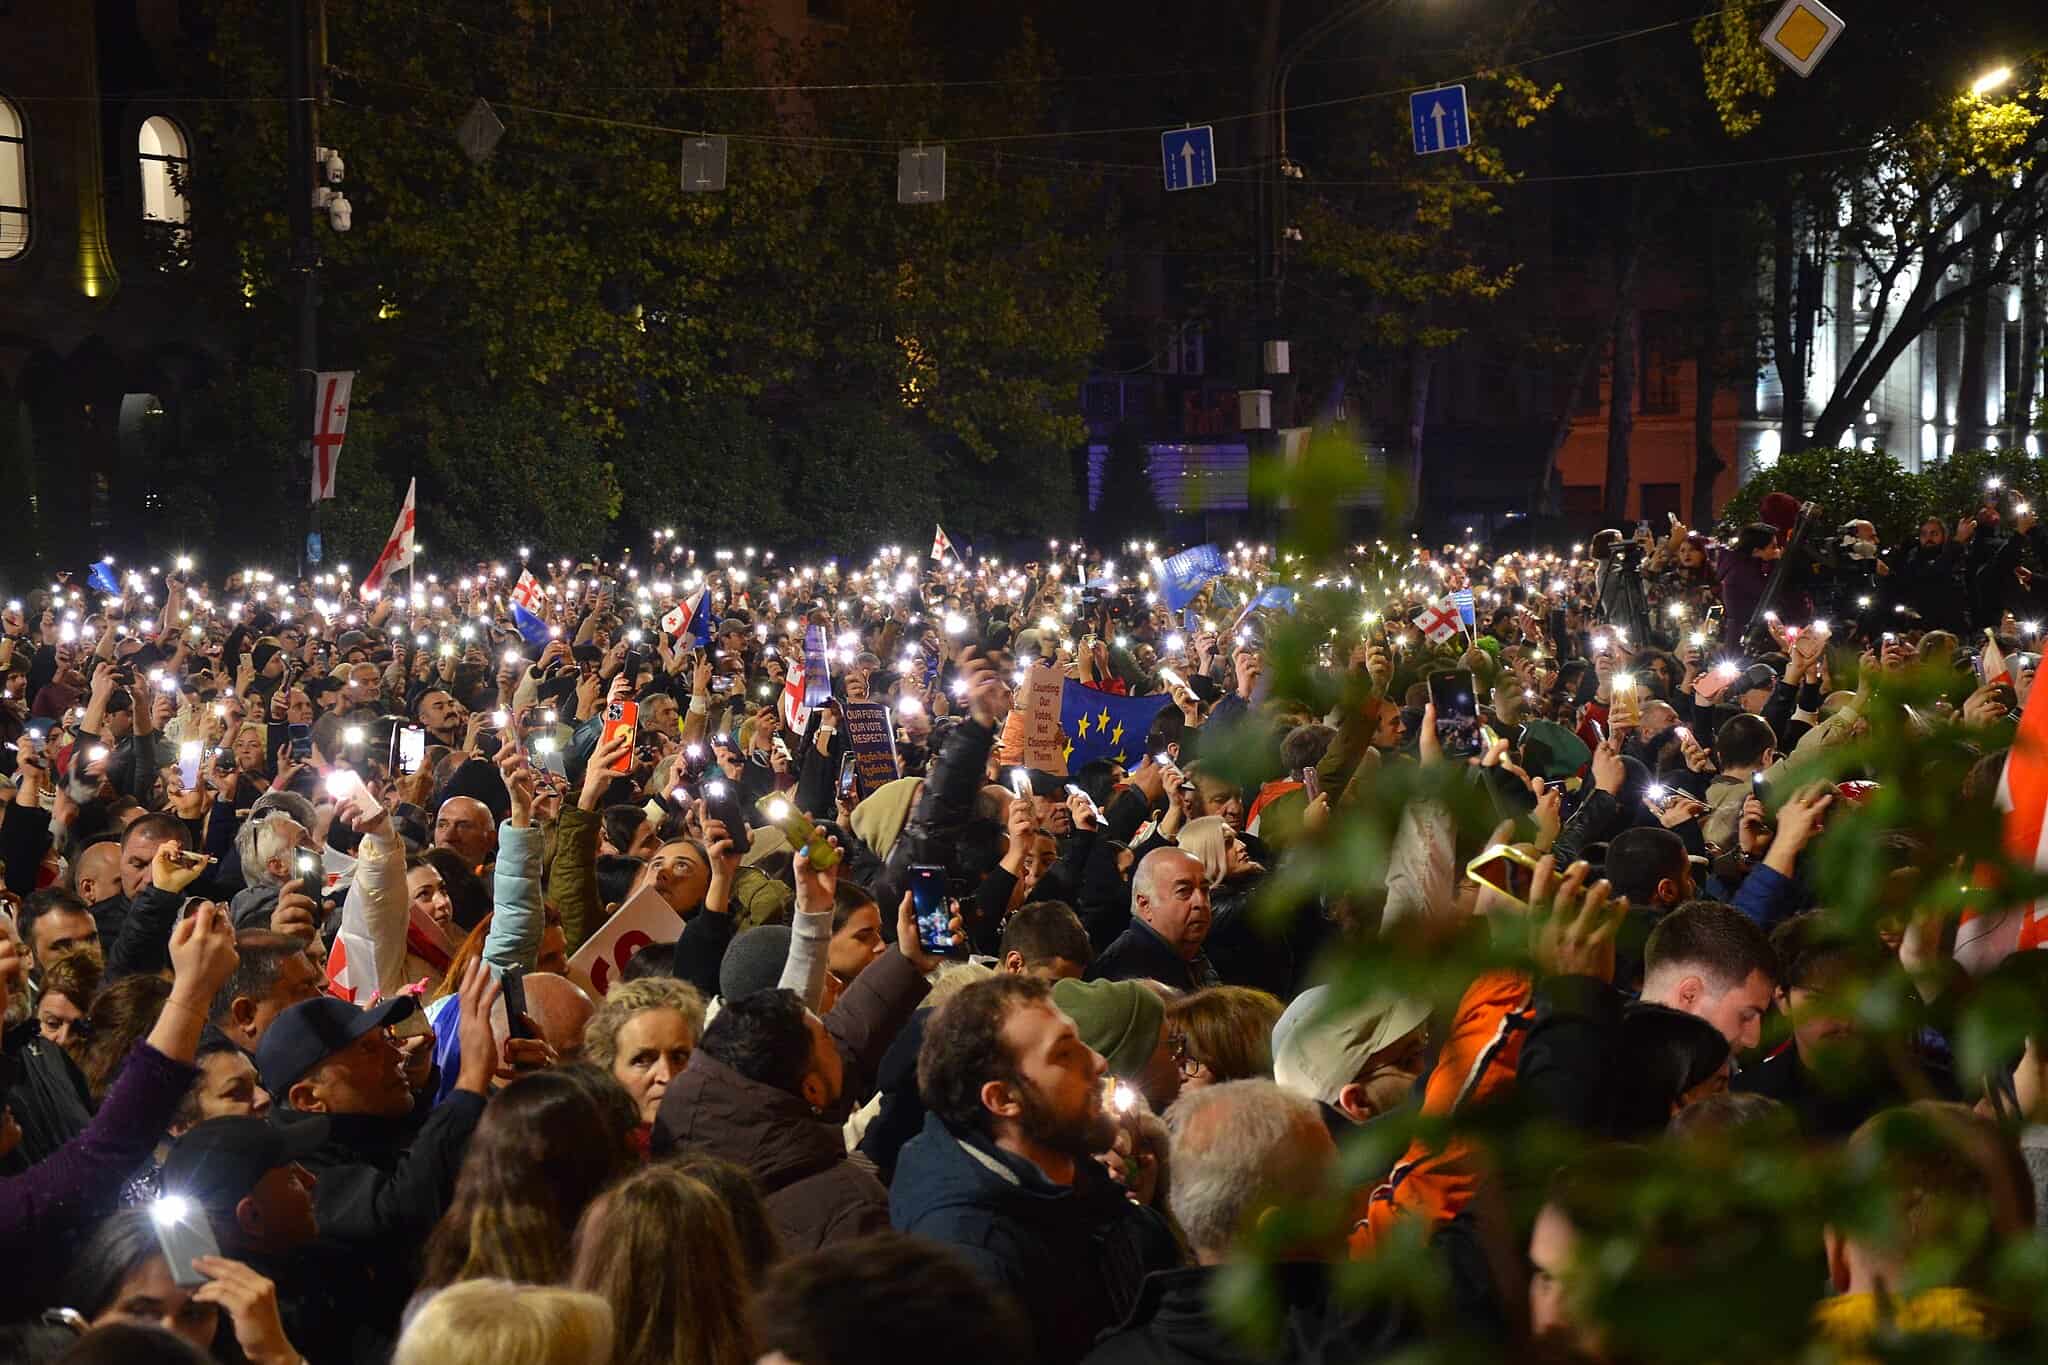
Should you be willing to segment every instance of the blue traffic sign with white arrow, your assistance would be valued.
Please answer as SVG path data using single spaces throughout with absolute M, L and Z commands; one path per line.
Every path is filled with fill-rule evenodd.
M 1161 138 L 1164 185 L 1168 192 L 1211 186 L 1217 181 L 1213 127 L 1205 125 L 1163 132 Z
M 1425 155 L 1467 147 L 1472 141 L 1468 116 L 1465 86 L 1461 84 L 1411 94 L 1411 123 L 1416 155 Z

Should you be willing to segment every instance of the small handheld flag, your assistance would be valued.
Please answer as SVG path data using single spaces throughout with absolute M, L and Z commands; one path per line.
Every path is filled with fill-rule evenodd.
M 1462 632 L 1462 624 L 1457 609 L 1452 603 L 1443 603 L 1428 607 L 1414 618 L 1413 624 L 1433 643 L 1443 643 Z
M 709 646 L 711 639 L 710 589 L 708 585 L 696 595 L 679 602 L 660 618 L 660 626 L 672 638 L 679 638 L 687 632 L 693 636 L 700 647 Z
M 958 558 L 957 554 L 942 527 L 935 523 L 935 535 L 930 555 L 932 559 L 942 561 L 949 557 Z

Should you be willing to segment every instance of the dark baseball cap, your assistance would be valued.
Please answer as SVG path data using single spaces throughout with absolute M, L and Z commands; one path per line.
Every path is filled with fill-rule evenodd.
M 166 1195 L 180 1196 L 209 1211 L 229 1215 L 270 1170 L 305 1159 L 327 1142 L 331 1127 L 326 1117 L 312 1116 L 281 1123 L 249 1115 L 208 1119 L 189 1130 L 174 1143 L 163 1164 L 161 1186 Z
M 292 1006 L 277 1016 L 258 1045 L 255 1059 L 264 1088 L 281 1104 L 290 1086 L 326 1058 L 351 1045 L 365 1035 L 409 1018 L 419 1006 L 414 996 L 398 996 L 366 1010 L 328 995 Z

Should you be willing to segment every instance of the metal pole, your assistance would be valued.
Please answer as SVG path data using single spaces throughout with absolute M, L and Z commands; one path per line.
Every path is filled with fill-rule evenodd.
M 313 484 L 319 290 L 319 258 L 314 226 L 312 197 L 315 189 L 316 95 L 309 48 L 308 9 L 314 0 L 287 0 L 288 166 L 286 188 L 291 239 L 289 265 L 297 291 L 297 333 L 292 378 L 292 426 L 299 458 L 294 467 L 302 472 L 309 494 Z M 300 550 L 301 577 L 305 575 L 306 552 L 321 523 L 319 501 L 309 497 L 308 544 Z

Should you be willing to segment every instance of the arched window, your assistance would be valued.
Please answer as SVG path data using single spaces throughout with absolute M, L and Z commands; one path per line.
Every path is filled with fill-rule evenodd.
M 27 250 L 30 238 L 30 204 L 26 130 L 16 106 L 0 96 L 0 260 L 20 256 Z
M 162 116 L 152 116 L 142 123 L 138 138 L 143 197 L 143 216 L 147 220 L 183 225 L 189 220 L 189 204 L 185 191 L 189 168 L 188 145 L 184 135 L 175 123 Z

